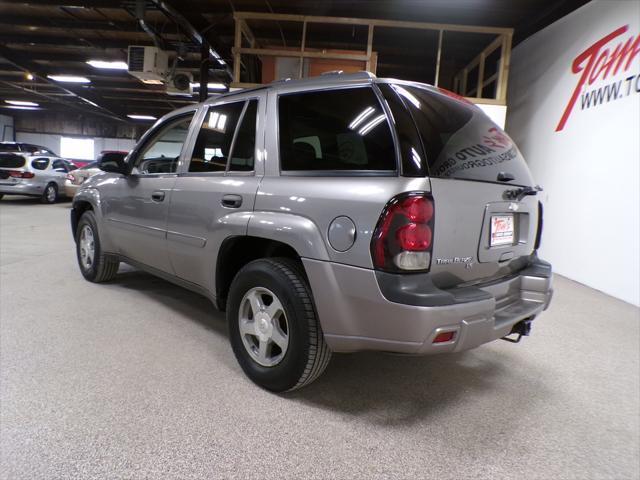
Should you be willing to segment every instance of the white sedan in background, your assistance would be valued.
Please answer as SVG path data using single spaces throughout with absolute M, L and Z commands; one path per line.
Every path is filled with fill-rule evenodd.
M 98 162 L 94 161 L 67 174 L 64 186 L 66 196 L 72 198 L 80 187 L 87 179 L 101 171 L 98 167 Z

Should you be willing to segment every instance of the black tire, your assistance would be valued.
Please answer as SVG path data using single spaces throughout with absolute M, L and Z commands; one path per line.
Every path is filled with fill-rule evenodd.
M 232 282 L 227 302 L 227 318 L 231 343 L 235 356 L 247 376 L 256 384 L 270 391 L 280 392 L 298 389 L 314 381 L 325 369 L 331 359 L 331 352 L 325 341 L 316 313 L 310 288 L 298 265 L 290 259 L 284 258 L 258 259 L 249 263 L 240 270 Z M 269 367 L 263 366 L 253 359 L 246 349 L 241 336 L 239 324 L 241 303 L 246 293 L 257 287 L 264 288 L 274 293 L 282 304 L 288 325 L 288 347 L 283 357 L 278 364 Z
M 111 256 L 107 256 L 102 252 L 99 235 L 95 218 L 94 212 L 89 210 L 83 213 L 78 223 L 75 237 L 77 258 L 79 267 L 84 278 L 92 282 L 99 283 L 108 281 L 113 279 L 117 273 L 119 266 L 119 260 Z M 90 229 L 92 233 L 94 250 L 93 261 L 88 266 L 83 262 L 81 248 L 81 239 L 84 227 Z
M 47 204 L 53 204 L 57 202 L 58 198 L 58 185 L 52 182 L 45 187 L 41 197 L 41 202 Z M 53 194 L 51 193 L 53 190 Z

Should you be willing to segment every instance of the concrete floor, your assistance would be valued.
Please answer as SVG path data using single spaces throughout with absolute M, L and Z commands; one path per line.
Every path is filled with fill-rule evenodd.
M 326 373 L 314 385 L 293 394 L 274 395 L 256 387 L 243 376 L 229 345 L 224 320 L 204 298 L 123 265 L 115 282 L 99 286 L 84 281 L 77 268 L 68 223 L 69 202 L 48 206 L 29 199 L 4 199 L 0 204 L 0 382 L 0 477 L 8 479 L 71 478 L 314 478 L 633 479 L 639 478 L 639 309 L 561 277 L 556 277 L 556 295 L 551 308 L 535 323 L 533 336 L 517 345 L 499 341 L 467 353 L 418 358 L 375 354 L 335 355 Z

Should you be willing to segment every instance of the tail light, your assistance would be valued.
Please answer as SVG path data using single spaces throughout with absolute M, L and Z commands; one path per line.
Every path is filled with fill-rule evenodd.
M 76 179 L 74 175 L 71 174 L 67 174 L 65 178 L 73 183 L 74 183 Z
M 371 247 L 374 266 L 377 269 L 393 272 L 416 271 L 426 271 L 430 268 L 433 239 L 434 205 L 433 198 L 428 194 L 421 192 L 414 192 L 394 197 L 387 205 L 383 211 L 375 229 Z
M 27 179 L 32 178 L 35 176 L 33 172 L 29 172 L 13 171 L 13 170 L 8 172 L 10 177 L 17 178 L 25 178 Z

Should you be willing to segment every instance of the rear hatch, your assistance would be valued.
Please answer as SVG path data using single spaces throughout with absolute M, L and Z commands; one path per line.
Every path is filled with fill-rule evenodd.
M 0 184 L 13 184 L 18 182 L 25 170 L 26 160 L 24 156 L 12 153 L 0 153 Z
M 427 162 L 435 208 L 434 231 L 431 270 L 434 283 L 441 288 L 486 283 L 510 275 L 524 267 L 534 249 L 538 227 L 538 202 L 530 173 L 519 150 L 512 140 L 475 105 L 454 98 L 435 89 L 406 84 L 394 86 L 412 115 L 422 141 Z

